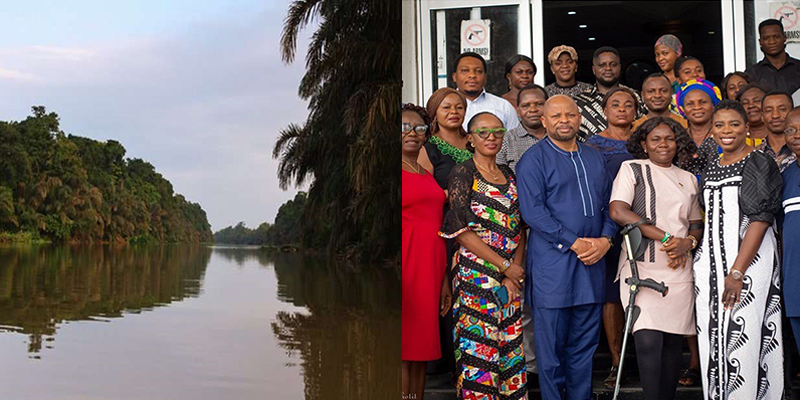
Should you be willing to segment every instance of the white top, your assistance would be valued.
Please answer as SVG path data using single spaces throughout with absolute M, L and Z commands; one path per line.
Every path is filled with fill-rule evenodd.
M 497 115 L 501 120 L 505 129 L 510 130 L 520 126 L 520 123 L 515 109 L 507 100 L 487 92 L 484 89 L 480 95 L 474 100 L 467 99 L 467 106 L 465 118 L 463 124 L 463 128 L 468 132 L 468 122 L 473 116 L 483 111 L 491 111 Z

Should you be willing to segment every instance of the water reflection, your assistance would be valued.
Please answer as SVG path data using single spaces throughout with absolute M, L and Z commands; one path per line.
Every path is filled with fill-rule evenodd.
M 301 356 L 304 375 L 306 400 L 329 399 L 396 399 L 400 390 L 399 361 L 401 357 L 401 318 L 400 279 L 397 273 L 373 267 L 355 271 L 333 264 L 304 258 L 294 255 L 277 254 L 271 257 L 278 281 L 278 295 L 280 299 L 307 308 L 307 313 L 279 312 L 272 324 L 273 332 L 280 345 L 290 353 Z
M 339 399 L 396 399 L 400 392 L 401 322 L 400 274 L 378 267 L 354 268 L 292 254 L 271 254 L 257 248 L 188 247 L 178 246 L 135 248 L 45 246 L 41 247 L 0 247 L 0 329 L 27 335 L 28 350 L 10 335 L 0 335 L 0 385 L 6 398 L 61 399 L 65 398 L 164 399 L 297 399 L 316 400 Z M 111 323 L 70 323 L 85 320 L 105 320 Z M 140 315 L 118 319 L 133 312 Z
M 99 246 L 35 246 L 31 247 L 0 247 L 0 327 L 5 330 L 18 332 L 29 336 L 28 352 L 40 353 L 44 341 L 51 348 L 58 325 L 67 321 L 100 319 L 120 317 L 125 313 L 139 313 L 189 297 L 196 297 L 201 293 L 203 276 L 211 254 L 211 249 L 198 246 L 121 247 Z

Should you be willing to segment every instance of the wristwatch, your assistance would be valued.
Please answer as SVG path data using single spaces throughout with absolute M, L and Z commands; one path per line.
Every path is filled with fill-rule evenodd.
M 735 269 L 731 269 L 730 274 L 733 278 L 733 279 L 738 281 L 742 280 L 743 276 L 743 273 L 740 271 Z
M 611 247 L 612 246 L 614 245 L 614 242 L 613 237 L 606 235 L 601 237 L 607 239 Z
M 503 262 L 503 271 L 508 270 L 506 269 L 510 268 L 511 264 L 510 260 L 506 259 Z

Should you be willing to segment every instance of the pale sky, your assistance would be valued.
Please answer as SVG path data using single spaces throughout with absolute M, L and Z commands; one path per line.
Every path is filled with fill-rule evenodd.
M 270 156 L 279 131 L 291 123 L 304 124 L 308 104 L 297 96 L 297 87 L 304 72 L 307 40 L 314 28 L 303 31 L 298 46 L 298 59 L 288 67 L 280 61 L 279 37 L 289 1 L 223 0 L 41 0 L 11 1 L 2 1 L 4 19 L 0 45 L 0 121 L 21 120 L 30 115 L 30 106 L 42 105 L 59 115 L 63 132 L 99 140 L 117 139 L 127 150 L 126 157 L 147 160 L 190 201 L 202 204 L 214 231 L 243 220 L 251 229 L 265 221 L 272 222 L 279 206 L 294 195 L 298 189 L 279 190 L 276 175 L 277 161 Z

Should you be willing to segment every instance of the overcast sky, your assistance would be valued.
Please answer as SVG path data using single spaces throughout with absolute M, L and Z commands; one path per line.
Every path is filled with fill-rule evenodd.
M 294 195 L 297 189 L 279 190 L 275 173 L 277 162 L 270 157 L 278 131 L 291 123 L 303 124 L 307 115 L 306 102 L 297 97 L 297 87 L 303 73 L 307 40 L 299 41 L 299 59 L 287 66 L 280 61 L 279 36 L 289 1 L 237 0 L 29 0 L 3 2 L 4 19 L 0 44 L 0 121 L 21 120 L 30 114 L 31 105 L 42 105 L 59 115 L 63 132 L 104 141 L 110 139 L 122 142 L 129 158 L 141 158 L 149 162 L 188 200 L 202 204 L 214 231 L 242 220 L 251 228 L 264 221 L 272 222 L 279 206 Z M 301 36 L 308 37 L 313 31 L 305 30 Z

